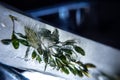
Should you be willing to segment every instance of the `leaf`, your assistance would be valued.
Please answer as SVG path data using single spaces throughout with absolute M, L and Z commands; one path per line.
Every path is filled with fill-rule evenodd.
M 24 35 L 20 33 L 16 33 L 18 36 L 22 38 L 27 39 L 27 36 Z
M 12 44 L 15 49 L 18 49 L 19 47 L 19 40 L 18 40 L 16 35 L 13 33 L 12 36 Z
M 26 40 L 20 39 L 19 38 L 19 42 L 24 45 L 27 46 L 29 46 L 29 44 Z
M 55 41 L 57 44 L 59 41 L 59 33 L 57 29 L 55 29 L 52 34 L 51 37 L 52 41 Z
M 34 50 L 32 53 L 32 59 L 34 59 L 37 55 L 36 51 Z
M 80 65 L 84 68 L 82 70 L 86 72 L 88 71 L 88 68 L 83 64 L 84 65 Z
M 65 66 L 61 67 L 61 69 L 64 73 L 69 74 L 69 70 L 65 67 L 63 67 Z
M 59 33 L 57 29 L 55 29 L 52 34 L 52 35 L 59 36 Z
M 69 70 L 75 75 L 78 73 L 76 72 L 78 71 L 74 70 L 74 68 L 73 68 L 69 66 L 68 65 Z
M 74 69 L 76 70 L 77 74 L 79 77 L 83 77 L 83 75 L 80 69 L 79 71 L 75 66 Z
M 76 61 L 78 62 L 74 62 L 76 63 L 83 68 L 82 69 L 82 70 L 87 71 L 88 71 L 87 67 L 80 61 Z
M 79 53 L 84 56 L 85 54 L 84 50 L 80 47 L 78 46 L 74 46 L 75 51 Z
M 36 60 L 40 63 L 42 60 L 40 56 L 38 55 L 36 58 Z
M 13 39 L 17 39 L 17 37 L 13 32 L 11 37 L 12 41 Z
M 63 66 L 59 59 L 56 58 L 57 67 L 60 68 Z
M 72 45 L 77 42 L 74 41 L 76 40 L 68 40 L 62 43 L 64 45 Z
M 15 16 L 11 15 L 8 16 L 10 17 L 12 21 L 15 20 L 17 21 L 18 20 Z
M 66 62 L 66 56 L 62 55 L 59 57 L 61 60 L 65 60 Z
M 40 45 L 39 48 L 37 50 L 40 55 L 42 55 L 44 53 Z
M 85 63 L 87 64 L 83 64 L 88 68 L 95 68 L 96 66 L 90 63 Z
M 51 58 L 49 63 L 51 67 L 55 67 L 56 65 L 55 61 L 53 61 L 55 60 Z
M 4 39 L 0 41 L 5 45 L 9 45 L 10 44 L 12 40 L 10 39 Z
M 67 49 L 63 48 L 62 50 L 67 53 L 70 54 L 72 54 L 72 50 L 71 49 Z
M 51 31 L 47 29 L 43 28 L 41 28 L 40 32 L 37 32 L 42 35 L 40 36 L 46 37 L 50 37 Z
M 17 39 L 13 39 L 15 40 L 12 40 L 12 44 L 15 49 L 18 49 L 19 47 L 19 41 Z

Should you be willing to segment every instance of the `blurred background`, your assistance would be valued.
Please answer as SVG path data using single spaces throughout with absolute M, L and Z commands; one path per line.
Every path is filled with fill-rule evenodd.
M 76 34 L 93 40 L 115 48 L 120 49 L 120 28 L 119 30 L 120 22 L 120 3 L 118 2 L 103 2 L 98 0 L 94 1 L 76 0 L 1 0 L 1 2 L 3 2 L 12 6 L 18 10 L 19 10 L 30 16 L 31 16 L 36 19 L 44 22 L 57 27 L 64 30 L 71 32 Z

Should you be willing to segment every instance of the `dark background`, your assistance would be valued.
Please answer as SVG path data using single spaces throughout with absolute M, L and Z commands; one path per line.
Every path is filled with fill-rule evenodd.
M 90 6 L 91 4 L 89 13 L 84 13 L 85 11 L 83 10 L 83 19 L 84 17 L 83 23 L 79 26 L 78 27 L 75 23 L 75 11 L 71 11 L 70 14 L 71 15 L 69 20 L 67 24 L 68 28 L 67 31 L 74 33 L 79 35 L 93 40 L 110 46 L 114 47 L 118 49 L 120 49 L 120 16 L 120 2 L 113 2 L 115 1 L 110 2 L 104 1 L 105 2 L 97 1 L 89 1 Z M 24 12 L 28 12 L 27 11 L 39 8 L 43 8 L 45 7 L 49 8 L 51 6 L 56 6 L 57 8 L 57 5 L 64 4 L 64 5 L 70 3 L 86 2 L 87 1 L 77 0 L 44 0 L 1 0 L 1 2 L 4 2 Z M 39 17 L 42 19 L 53 25 L 57 26 L 58 28 L 65 29 L 61 27 L 62 21 L 59 21 L 59 19 L 57 19 L 57 14 L 54 15 L 46 16 Z

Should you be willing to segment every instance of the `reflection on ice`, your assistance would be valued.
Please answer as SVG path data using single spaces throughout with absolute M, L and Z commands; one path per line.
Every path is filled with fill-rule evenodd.
M 22 73 L 23 75 L 31 80 L 49 80 L 47 79 L 52 80 L 66 80 L 58 77 L 56 77 L 52 76 L 43 74 L 41 73 L 35 72 L 31 72 L 25 71 L 27 72 Z

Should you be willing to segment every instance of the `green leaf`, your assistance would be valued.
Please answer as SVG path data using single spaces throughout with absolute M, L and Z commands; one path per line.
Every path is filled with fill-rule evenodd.
M 38 55 L 36 58 L 36 60 L 40 63 L 42 60 L 40 56 Z
M 85 54 L 84 50 L 80 47 L 78 46 L 74 46 L 75 51 L 79 53 L 84 56 Z
M 61 67 L 61 69 L 64 73 L 69 74 L 69 69 L 68 71 L 67 67 L 63 67 L 65 66 Z
M 87 64 L 83 64 L 88 68 L 95 68 L 96 66 L 90 63 L 85 63 Z
M 66 62 L 66 56 L 62 55 L 59 57 L 61 60 L 65 60 Z
M 85 66 L 84 65 L 81 61 L 76 61 L 77 64 L 81 66 Z
M 18 40 L 16 35 L 13 33 L 12 36 L 12 44 L 15 49 L 18 49 L 19 47 L 19 40 Z
M 68 65 L 69 70 L 75 75 L 77 74 L 77 71 L 73 68 L 69 66 Z
M 72 45 L 77 42 L 74 41 L 76 40 L 68 40 L 62 43 L 64 45 Z
M 19 38 L 19 42 L 24 45 L 27 46 L 29 46 L 29 44 L 26 40 L 20 39 Z
M 5 45 L 9 45 L 10 44 L 12 40 L 10 39 L 4 39 L 0 41 Z
M 27 36 L 24 35 L 20 33 L 16 33 L 18 36 L 22 38 L 27 39 Z
M 73 68 L 76 70 L 77 74 L 79 77 L 83 77 L 83 75 L 81 71 L 82 70 L 80 70 L 75 67 Z
M 19 41 L 17 39 L 13 39 L 15 40 L 12 40 L 12 44 L 15 49 L 18 49 L 19 47 Z
M 13 32 L 11 38 L 12 40 L 17 39 L 17 37 Z
M 56 58 L 57 67 L 60 68 L 64 65 L 60 62 L 60 60 Z
M 37 55 L 36 51 L 34 50 L 32 53 L 32 59 L 34 59 Z
M 72 54 L 72 50 L 71 49 L 67 49 L 63 48 L 62 50 L 67 53 L 70 54 Z

